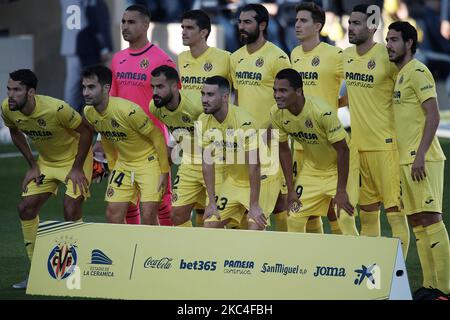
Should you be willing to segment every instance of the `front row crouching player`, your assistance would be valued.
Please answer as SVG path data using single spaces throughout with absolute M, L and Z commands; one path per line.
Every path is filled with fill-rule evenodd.
M 435 134 L 439 124 L 439 109 L 437 101 L 436 86 L 432 74 L 424 64 L 413 58 L 417 47 L 417 31 L 410 23 L 397 21 L 391 24 L 387 36 L 387 47 L 390 61 L 395 63 L 399 70 L 394 89 L 393 103 L 400 162 L 401 195 L 404 211 L 413 230 L 416 240 L 417 249 L 423 274 L 423 287 L 414 293 L 413 298 L 420 300 L 448 300 L 450 289 L 450 254 L 448 233 L 442 219 L 442 208 L 445 156 Z
M 7 86 L 8 99 L 4 100 L 2 104 L 2 116 L 5 124 L 9 129 L 13 142 L 23 155 L 30 167 L 26 174 L 22 184 L 22 199 L 18 206 L 25 246 L 30 263 L 32 259 L 39 221 L 39 211 L 52 194 L 56 194 L 60 183 L 64 183 L 66 187 L 66 193 L 64 199 L 64 220 L 69 221 L 82 221 L 82 203 L 89 195 L 89 187 L 92 171 L 93 161 L 90 149 L 93 133 L 89 126 L 74 109 L 65 102 L 48 96 L 36 95 L 37 77 L 31 70 L 21 69 L 11 73 Z M 35 161 L 24 133 L 32 140 L 40 156 Z M 27 279 L 12 286 L 17 289 L 26 289 Z
M 288 232 L 305 232 L 309 216 L 326 216 L 331 202 L 335 204 L 339 226 L 344 235 L 358 235 L 355 223 L 354 208 L 358 201 L 358 158 L 356 150 L 348 145 L 349 138 L 338 119 L 336 109 L 322 100 L 311 97 L 305 98 L 302 87 L 302 80 L 298 72 L 293 69 L 284 69 L 277 73 L 274 84 L 274 97 L 277 104 L 272 107 L 271 114 L 273 129 L 279 129 L 280 148 L 279 155 L 282 168 L 288 188 L 289 215 L 288 220 Z M 292 166 L 292 156 L 288 141 L 288 135 L 303 145 L 304 153 L 304 162 L 302 171 L 296 180 L 294 189 Z
M 178 88 L 179 78 L 178 72 L 172 67 L 165 65 L 158 67 L 152 71 L 152 76 L 151 83 L 153 91 L 153 99 L 150 104 L 150 112 L 166 125 L 168 129 L 173 135 L 181 147 L 183 151 L 180 165 L 172 187 L 172 204 L 171 219 L 175 226 L 188 227 L 192 227 L 191 216 L 191 212 L 196 204 L 203 208 L 206 206 L 206 188 L 203 177 L 202 170 L 202 154 L 199 146 L 196 151 L 194 140 L 194 123 L 203 112 L 203 110 L 200 100 L 193 102 L 187 92 Z M 216 165 L 215 176 L 215 184 L 217 188 L 223 181 L 224 165 Z
M 278 174 L 270 176 L 261 176 L 261 169 L 258 151 L 258 137 L 255 127 L 255 120 L 242 108 L 229 104 L 230 87 L 228 81 L 220 76 L 214 76 L 207 78 L 201 91 L 204 112 L 198 119 L 199 123 L 198 134 L 202 139 L 201 143 L 204 149 L 203 154 L 203 174 L 209 199 L 204 215 L 205 220 L 204 227 L 215 228 L 222 228 L 226 226 L 230 228 L 238 228 L 247 209 L 248 212 L 248 229 L 255 230 L 264 230 L 269 222 L 269 216 L 273 209 L 277 200 L 278 192 L 271 192 L 282 187 Z M 223 163 L 226 154 L 227 172 L 226 177 L 219 190 L 215 189 L 215 163 Z
M 152 225 L 158 225 L 158 209 L 163 192 L 167 187 L 170 166 L 168 162 L 166 145 L 162 134 L 139 106 L 130 101 L 120 98 L 109 96 L 112 78 L 111 70 L 104 66 L 99 65 L 86 68 L 83 72 L 82 78 L 83 94 L 86 105 L 84 112 L 87 121 L 101 134 L 103 147 L 111 168 L 105 199 L 108 203 L 106 216 L 108 222 L 123 224 L 125 220 L 129 203 L 137 203 L 137 198 L 140 194 L 143 224 Z

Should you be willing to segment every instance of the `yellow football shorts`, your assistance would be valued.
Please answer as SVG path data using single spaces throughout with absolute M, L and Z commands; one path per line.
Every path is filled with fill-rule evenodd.
M 407 165 L 403 165 L 400 167 L 401 189 L 401 196 L 403 207 L 402 211 L 407 215 L 411 215 L 415 213 L 426 212 L 431 212 L 442 213 L 443 186 L 444 180 L 444 161 L 439 161 L 437 162 L 425 162 L 425 171 L 426 175 L 425 179 L 419 182 L 412 180 L 411 173 L 412 164 Z
M 361 152 L 359 153 L 360 157 L 360 205 L 367 205 L 380 202 L 383 202 L 385 208 L 400 206 L 400 170 L 399 159 L 397 150 L 390 151 L 381 151 Z
M 220 220 L 232 219 L 227 226 L 230 227 L 235 227 L 240 225 L 240 223 L 244 216 L 245 212 L 249 210 L 250 198 L 250 187 L 237 184 L 231 177 L 227 177 L 222 185 L 220 191 L 217 195 L 218 198 L 216 202 L 220 216 Z M 269 176 L 261 175 L 261 181 L 259 203 L 260 206 L 267 219 L 267 225 L 270 225 L 270 215 L 274 208 L 278 197 L 279 191 L 281 187 L 281 183 L 279 174 L 275 174 Z M 219 221 L 216 216 L 211 216 L 205 221 Z M 249 222 L 254 222 L 251 218 Z
M 298 212 L 294 212 L 290 211 L 290 215 L 294 218 L 297 217 L 299 218 L 309 216 L 326 216 L 327 214 L 330 203 L 336 193 L 338 178 L 337 170 L 331 174 L 317 175 L 313 175 L 308 172 L 307 168 L 305 168 L 300 173 L 295 182 L 295 190 L 302 203 L 302 206 Z M 358 203 L 359 199 L 359 167 L 358 154 L 356 150 L 351 149 L 350 154 L 350 159 L 349 174 L 346 188 L 350 203 L 355 207 Z
M 156 159 L 140 167 L 132 168 L 118 161 L 111 172 L 109 178 L 105 196 L 105 201 L 110 202 L 131 202 L 136 205 L 139 195 L 140 195 L 140 202 L 157 202 L 161 201 L 164 190 L 158 191 L 161 173 L 159 163 L 157 159 Z
M 186 205 L 195 204 L 196 209 L 205 208 L 208 200 L 208 197 L 202 171 L 202 164 L 181 164 L 179 168 L 172 187 L 172 206 L 177 207 Z M 226 166 L 222 165 L 215 165 L 215 187 L 218 191 L 224 179 L 224 175 L 226 171 Z
M 23 197 L 46 193 L 52 193 L 57 195 L 59 185 L 62 183 L 66 185 L 66 195 L 74 199 L 78 198 L 82 194 L 78 187 L 75 193 L 73 191 L 73 182 L 69 179 L 67 184 L 65 184 L 65 180 L 72 167 L 73 161 L 67 165 L 59 166 L 49 166 L 44 164 L 38 160 L 38 164 L 43 178 L 38 187 L 34 181 L 31 181 L 27 186 L 26 191 L 22 193 Z M 93 157 L 92 150 L 89 151 L 83 166 L 83 170 L 88 181 L 88 188 L 91 182 L 93 166 Z M 85 199 L 90 198 L 90 193 L 88 190 L 88 194 L 84 194 Z

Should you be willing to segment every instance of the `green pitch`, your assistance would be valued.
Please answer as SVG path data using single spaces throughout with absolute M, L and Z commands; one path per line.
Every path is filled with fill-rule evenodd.
M 36 297 L 26 295 L 24 290 L 16 290 L 11 288 L 12 284 L 23 280 L 27 273 L 29 266 L 23 243 L 20 224 L 16 208 L 20 198 L 21 183 L 27 167 L 25 160 L 21 157 L 0 158 L 0 215 L 1 219 L 0 228 L 0 299 L 36 299 Z M 91 188 L 91 198 L 84 204 L 84 221 L 95 222 L 105 222 L 105 202 L 103 201 L 105 188 L 105 182 L 98 184 L 94 184 Z M 412 292 L 421 286 L 422 277 L 413 234 L 411 229 L 411 242 L 407 262 L 407 269 Z M 40 214 L 41 220 L 63 220 L 62 198 L 64 187 L 57 197 L 52 197 L 43 208 Z M 443 203 L 444 219 L 448 231 L 450 229 L 450 165 L 447 160 L 445 170 L 444 199 Z M 382 235 L 387 237 L 391 235 L 385 215 L 382 215 Z M 11 152 L 18 152 L 13 145 L 0 145 L 0 155 Z M 441 144 L 447 158 L 450 159 L 450 140 L 441 140 Z M 324 221 L 325 232 L 329 232 L 329 225 Z

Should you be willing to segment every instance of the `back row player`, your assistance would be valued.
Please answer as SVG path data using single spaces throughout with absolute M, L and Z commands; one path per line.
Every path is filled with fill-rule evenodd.
M 320 97 L 329 105 L 337 109 L 338 105 L 339 92 L 343 78 L 342 61 L 342 50 L 339 48 L 320 41 L 320 32 L 325 24 L 325 13 L 318 5 L 312 2 L 304 2 L 296 7 L 296 19 L 295 30 L 297 38 L 301 41 L 301 45 L 297 46 L 291 53 L 291 61 L 293 69 L 299 72 L 302 78 L 304 94 L 308 96 Z M 293 145 L 294 149 L 293 155 L 293 164 L 294 179 L 298 176 L 303 166 L 303 149 L 300 143 L 295 141 Z M 321 218 L 313 216 L 308 221 L 306 228 L 306 232 L 311 233 L 323 233 L 323 228 Z M 332 234 L 340 234 L 341 232 L 332 206 L 330 205 L 328 212 L 328 218 L 331 228 Z
M 211 22 L 209 17 L 203 10 L 192 10 L 184 13 L 181 18 L 182 36 L 183 45 L 189 46 L 189 50 L 180 53 L 178 57 L 178 67 L 182 85 L 183 93 L 183 99 L 191 101 L 196 106 L 190 107 L 190 103 L 182 103 L 185 107 L 185 112 L 192 114 L 191 110 L 195 110 L 199 109 L 201 114 L 203 111 L 201 104 L 201 91 L 205 79 L 214 75 L 221 76 L 230 81 L 229 67 L 230 57 L 230 52 L 209 46 L 206 42 L 211 31 Z M 189 204 L 184 201 L 184 189 L 189 186 L 182 181 L 180 185 L 176 186 L 174 184 L 174 188 L 179 189 L 172 200 L 177 204 L 172 213 L 174 224 L 189 223 L 186 219 L 186 209 L 180 208 Z M 191 190 L 194 194 L 190 197 L 195 197 L 197 186 L 198 180 L 202 181 L 201 167 L 196 166 L 184 165 L 175 179 L 175 182 L 186 179 L 192 183 Z M 196 226 L 203 226 L 203 210 L 196 206 Z M 216 181 L 218 184 L 225 168 L 216 166 Z M 185 176 L 188 171 L 197 172 L 196 168 L 201 170 L 190 178 Z M 163 86 L 165 85 L 158 80 L 157 84 Z M 152 107 L 161 107 L 152 103 Z M 175 99 L 179 94 L 175 93 Z M 170 70 L 166 72 L 171 74 Z M 172 79 L 176 77 L 173 74 Z M 198 117 L 198 113 L 194 112 Z M 193 126 L 193 122 L 189 125 Z M 167 77 L 167 74 L 162 76 Z

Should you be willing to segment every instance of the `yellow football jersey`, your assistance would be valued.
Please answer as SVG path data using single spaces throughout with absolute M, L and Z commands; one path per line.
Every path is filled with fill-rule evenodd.
M 149 107 L 150 112 L 165 124 L 176 140 L 183 148 L 182 163 L 191 164 L 202 164 L 202 157 L 201 150 L 195 150 L 193 140 L 195 130 L 194 129 L 194 123 L 203 112 L 203 108 L 201 102 L 199 101 L 195 103 L 191 100 L 191 93 L 181 89 L 180 93 L 181 99 L 179 105 L 175 111 L 170 111 L 165 107 L 157 108 L 152 100 Z
M 109 102 L 105 111 L 101 114 L 97 112 L 93 106 L 86 106 L 84 110 L 85 117 L 90 124 L 102 135 L 102 141 L 105 140 L 113 146 L 118 156 L 117 161 L 129 167 L 136 168 L 156 159 L 158 154 L 156 147 L 151 143 L 147 137 L 154 135 L 159 130 L 144 112 L 141 107 L 131 101 L 116 97 L 109 97 Z M 168 159 L 159 159 L 162 172 L 168 172 L 169 168 L 166 164 Z M 164 148 L 165 144 L 163 137 L 161 133 L 158 144 Z
M 326 101 L 330 105 L 338 108 L 339 91 L 343 78 L 342 61 L 343 51 L 339 48 L 322 42 L 310 51 L 305 52 L 301 45 L 295 48 L 291 54 L 291 58 L 292 68 L 299 72 L 302 78 L 303 84 L 303 90 L 305 95 L 320 97 Z
M 198 127 L 199 132 L 198 135 L 202 139 L 201 143 L 204 148 L 211 146 L 215 151 L 215 156 L 223 155 L 222 162 L 221 159 L 217 159 L 218 163 L 226 163 L 230 177 L 238 184 L 246 186 L 249 185 L 249 177 L 248 164 L 245 164 L 245 152 L 257 149 L 257 137 L 255 121 L 251 115 L 245 110 L 229 103 L 228 113 L 224 121 L 220 123 L 210 114 L 201 114 L 198 119 L 200 127 Z M 244 139 L 245 135 L 249 138 Z
M 257 122 L 258 128 L 268 128 L 270 121 L 270 109 L 275 102 L 273 95 L 273 86 L 276 74 L 283 69 L 291 67 L 289 57 L 279 48 L 272 43 L 267 41 L 260 49 L 253 53 L 249 54 L 245 45 L 231 55 L 230 62 L 230 71 L 234 87 L 238 93 L 238 105 L 246 109 Z
M 33 142 L 39 154 L 39 161 L 48 166 L 65 166 L 73 162 L 78 150 L 79 135 L 75 130 L 81 123 L 82 119 L 80 115 L 64 101 L 47 96 L 39 95 L 35 95 L 36 107 L 31 115 L 26 116 L 19 111 L 10 111 L 7 98 L 2 102 L 2 117 L 6 126 L 10 128 L 14 128 L 18 129 L 27 135 Z
M 311 50 L 306 52 L 303 49 L 302 45 L 296 47 L 291 53 L 291 58 L 292 68 L 299 72 L 302 78 L 304 94 L 308 96 L 320 97 L 326 101 L 329 105 L 338 107 L 339 92 L 343 78 L 342 59 L 342 49 L 323 42 Z M 294 142 L 294 149 L 298 150 L 302 150 L 301 144 Z
M 426 118 L 421 104 L 430 98 L 437 98 L 435 82 L 431 73 L 425 65 L 416 59 L 414 59 L 409 62 L 399 71 L 394 90 L 394 96 L 393 100 L 394 106 L 395 124 L 398 141 L 398 145 L 400 160 L 400 164 L 404 165 L 413 163 L 421 140 Z M 426 161 L 441 161 L 446 159 L 436 135 L 426 154 Z
M 296 116 L 286 109 L 281 110 L 275 104 L 271 110 L 271 116 L 273 128 L 279 130 L 279 138 L 280 142 L 286 142 L 289 136 L 302 145 L 304 150 L 304 159 L 303 170 L 307 170 L 309 174 L 322 176 L 337 172 L 337 154 L 332 144 L 344 139 L 349 140 L 348 136 L 337 116 L 337 110 L 317 98 L 308 97 L 300 114 Z
M 182 88 L 189 96 L 192 101 L 196 103 L 199 102 L 201 105 L 201 89 L 206 78 L 217 75 L 221 76 L 231 81 L 229 72 L 230 62 L 230 52 L 213 47 L 209 47 L 201 56 L 194 58 L 189 50 L 183 52 L 178 55 L 178 66 L 180 73 Z
M 372 151 L 395 150 L 397 149 L 394 124 L 394 117 L 392 103 L 392 94 L 397 71 L 396 66 L 389 61 L 387 50 L 384 45 L 376 43 L 366 54 L 360 56 L 357 52 L 355 46 L 345 49 L 343 56 L 343 66 L 349 101 L 349 106 L 351 119 L 352 139 L 359 151 Z

